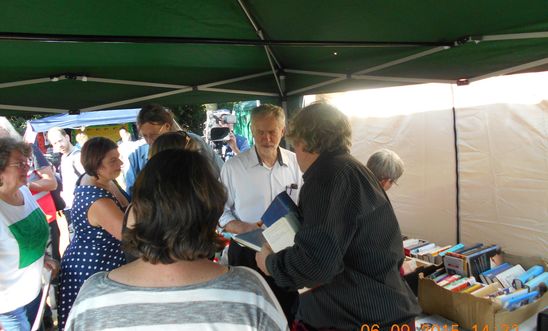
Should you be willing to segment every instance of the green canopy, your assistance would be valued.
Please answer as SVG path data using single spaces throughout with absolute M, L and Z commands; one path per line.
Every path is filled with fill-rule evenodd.
M 548 70 L 548 1 L 466 0 L 456 1 L 422 0 L 389 1 L 343 0 L 336 1 L 306 0 L 191 0 L 45 1 L 27 0 L 3 2 L 0 17 L 0 112 L 17 111 L 42 112 L 91 111 L 101 109 L 136 108 L 151 102 L 172 106 L 182 104 L 258 99 L 276 103 L 301 95 L 428 82 L 466 83 L 492 76 L 519 72 Z

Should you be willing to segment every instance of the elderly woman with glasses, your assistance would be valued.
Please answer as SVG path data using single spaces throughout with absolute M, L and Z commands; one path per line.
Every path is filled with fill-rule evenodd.
M 81 157 L 85 173 L 81 176 L 76 185 L 74 200 L 72 211 L 75 236 L 68 247 L 62 259 L 60 281 L 59 327 L 62 331 L 74 301 L 84 281 L 94 274 L 100 271 L 108 271 L 127 263 L 121 248 L 122 225 L 125 209 L 129 203 L 127 196 L 115 180 L 121 172 L 122 163 L 116 144 L 111 140 L 101 137 L 94 137 L 86 142 L 82 148 Z
M 135 222 L 130 230 L 124 232 L 123 245 L 138 259 L 112 271 L 98 273 L 87 280 L 79 293 L 67 323 L 67 330 L 102 330 L 106 329 L 173 330 L 287 330 L 287 322 L 279 305 L 264 279 L 256 271 L 243 267 L 228 267 L 215 263 L 207 258 L 218 248 L 218 237 L 215 230 L 226 200 L 226 193 L 222 183 L 218 181 L 205 157 L 194 151 L 170 149 L 160 152 L 151 158 L 137 179 L 130 213 Z
M 394 151 L 387 149 L 380 149 L 371 155 L 367 162 L 367 166 L 377 179 L 384 190 L 387 191 L 395 184 L 397 185 L 396 181 L 400 178 L 404 171 L 404 163 L 398 155 Z
M 48 240 L 49 230 L 45 215 L 36 202 L 27 186 L 27 173 L 30 165 L 29 158 L 32 152 L 31 148 L 28 144 L 8 137 L 0 138 L 0 289 L 0 330 L 29 330 L 36 317 L 40 301 L 42 268 L 46 267 L 56 274 L 59 265 L 52 259 L 45 256 L 46 244 Z

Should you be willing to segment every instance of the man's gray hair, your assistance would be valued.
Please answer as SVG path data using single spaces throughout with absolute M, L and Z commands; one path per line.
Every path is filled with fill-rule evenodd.
M 315 152 L 320 154 L 338 151 L 350 152 L 352 130 L 347 116 L 335 107 L 324 103 L 314 103 L 300 110 L 294 115 L 289 124 L 287 138 L 294 143 L 301 141 L 305 146 L 304 150 L 311 153 Z
M 380 181 L 389 179 L 393 182 L 397 181 L 403 173 L 404 169 L 404 163 L 398 155 L 394 151 L 387 149 L 382 149 L 377 151 L 371 155 L 367 162 L 367 166 L 376 177 Z

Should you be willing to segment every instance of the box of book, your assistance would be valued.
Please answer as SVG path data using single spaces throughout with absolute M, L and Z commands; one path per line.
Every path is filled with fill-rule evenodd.
M 479 296 L 478 297 L 477 292 L 491 290 L 486 287 L 475 292 L 464 291 L 458 292 L 440 286 L 440 282 L 436 283 L 433 279 L 426 278 L 421 275 L 419 279 L 418 292 L 419 302 L 424 312 L 428 314 L 437 314 L 454 321 L 458 323 L 460 327 L 470 330 L 494 330 L 517 329 L 517 325 L 526 320 L 540 311 L 548 305 L 548 293 L 543 294 L 532 302 L 510 310 L 504 308 L 497 300 Z M 499 289 L 503 287 L 497 282 L 487 286 Z M 530 263 L 525 264 L 528 268 L 538 262 L 538 260 L 530 260 Z M 458 275 L 453 275 L 455 279 L 463 276 Z M 540 262 L 544 265 L 546 271 L 546 263 Z
M 433 264 L 422 260 L 410 257 L 405 257 L 403 265 L 403 276 L 405 280 L 408 284 L 415 295 L 419 294 L 418 293 L 418 281 L 419 273 L 421 273 L 425 276 L 428 276 L 439 268 L 439 266 Z

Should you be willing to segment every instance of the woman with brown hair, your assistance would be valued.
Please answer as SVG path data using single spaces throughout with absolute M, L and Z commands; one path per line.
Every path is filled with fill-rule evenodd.
M 243 330 L 275 331 L 287 330 L 287 324 L 280 306 L 263 278 L 256 272 L 245 267 L 225 267 L 207 259 L 218 247 L 218 237 L 215 230 L 226 200 L 225 190 L 214 174 L 208 161 L 198 152 L 170 149 L 154 155 L 137 178 L 130 214 L 135 220 L 133 227 L 124 233 L 124 248 L 139 258 L 113 271 L 99 273 L 88 279 L 82 288 L 71 312 L 67 325 L 68 330 L 138 329 L 157 330 L 168 328 L 172 330 Z
M 69 312 L 81 286 L 87 278 L 99 271 L 109 271 L 126 263 L 120 244 L 124 211 L 128 204 L 128 197 L 115 181 L 121 172 L 122 162 L 116 144 L 107 138 L 96 137 L 87 141 L 82 148 L 81 160 L 86 173 L 80 177 L 77 184 L 72 211 L 75 236 L 66 251 L 62 259 L 61 268 L 59 327 L 63 330 Z

